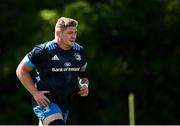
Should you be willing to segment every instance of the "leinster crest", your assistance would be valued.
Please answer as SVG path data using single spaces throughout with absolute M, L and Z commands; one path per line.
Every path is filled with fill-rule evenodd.
M 81 55 L 79 53 L 75 53 L 74 55 L 76 60 L 80 61 L 81 59 Z

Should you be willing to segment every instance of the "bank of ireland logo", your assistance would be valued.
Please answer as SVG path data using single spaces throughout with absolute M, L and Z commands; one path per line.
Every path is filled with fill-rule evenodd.
M 76 60 L 80 61 L 81 59 L 81 55 L 79 53 L 75 53 L 74 55 Z
M 70 62 L 66 62 L 65 61 L 64 66 L 67 67 L 71 66 L 71 63 Z

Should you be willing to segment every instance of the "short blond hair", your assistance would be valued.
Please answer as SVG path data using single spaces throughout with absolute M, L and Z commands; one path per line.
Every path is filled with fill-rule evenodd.
M 71 26 L 76 27 L 78 26 L 78 21 L 77 21 L 74 19 L 69 18 L 65 17 L 60 17 L 57 22 L 55 26 L 55 28 L 60 28 L 62 30 L 66 28 Z

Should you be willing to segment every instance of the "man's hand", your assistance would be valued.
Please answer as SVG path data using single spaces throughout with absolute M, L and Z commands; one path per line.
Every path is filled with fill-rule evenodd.
M 77 93 L 81 96 L 87 96 L 89 92 L 88 86 L 89 85 L 85 83 L 83 84 L 79 84 L 80 91 Z
M 44 95 L 47 93 L 49 93 L 49 91 L 37 91 L 33 96 L 38 105 L 45 106 L 45 107 L 49 105 L 48 104 L 50 103 L 50 100 Z

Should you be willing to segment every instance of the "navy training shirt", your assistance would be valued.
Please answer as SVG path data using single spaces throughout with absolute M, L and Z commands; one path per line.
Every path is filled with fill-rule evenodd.
M 45 91 L 49 91 L 51 92 L 45 95 L 51 100 L 51 102 L 69 103 L 75 90 L 77 87 L 76 82 L 77 84 L 78 72 L 81 71 L 85 71 L 87 64 L 85 56 L 83 47 L 76 43 L 74 43 L 73 47 L 69 50 L 64 50 L 58 46 L 58 44 L 53 40 L 37 46 L 33 48 L 33 50 L 26 55 L 26 62 L 32 69 L 36 69 L 37 76 L 36 77 L 36 85 L 38 89 L 38 90 Z

